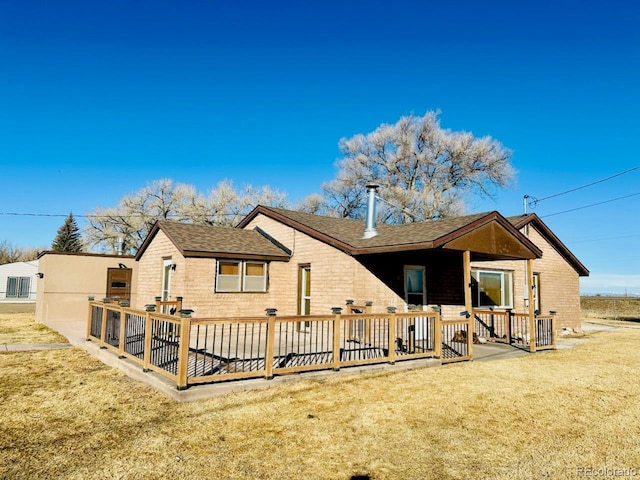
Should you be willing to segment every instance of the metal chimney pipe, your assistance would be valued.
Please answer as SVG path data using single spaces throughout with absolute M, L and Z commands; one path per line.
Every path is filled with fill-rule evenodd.
M 371 238 L 378 235 L 375 224 L 376 220 L 376 192 L 380 185 L 371 182 L 366 185 L 368 198 L 367 203 L 366 219 L 365 224 L 365 229 L 364 234 L 362 238 L 366 239 Z
M 123 245 L 124 241 L 123 237 L 119 236 L 117 239 L 116 244 L 116 253 L 118 256 L 122 256 L 123 254 Z

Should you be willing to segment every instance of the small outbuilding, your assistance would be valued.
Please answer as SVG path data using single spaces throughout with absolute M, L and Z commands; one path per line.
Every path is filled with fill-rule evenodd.
M 38 260 L 24 262 L 17 262 L 0 265 L 0 302 L 35 302 L 37 291 L 37 277 L 39 264 Z

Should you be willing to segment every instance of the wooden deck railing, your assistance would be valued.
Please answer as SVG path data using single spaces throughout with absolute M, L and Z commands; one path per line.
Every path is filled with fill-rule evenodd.
M 146 370 L 152 370 L 174 381 L 179 389 L 196 384 L 236 379 L 262 377 L 270 378 L 276 375 L 325 369 L 337 370 L 344 367 L 442 356 L 442 350 L 440 318 L 438 312 L 422 312 L 374 314 L 367 313 L 342 315 L 339 311 L 330 315 L 300 316 L 281 316 L 271 315 L 255 318 L 183 318 L 152 311 L 140 311 L 116 304 L 92 301 L 89 305 L 87 338 L 110 350 L 139 364 Z
M 556 349 L 555 315 L 534 315 L 533 319 L 528 313 L 516 313 L 510 310 L 497 311 L 491 310 L 474 310 L 475 330 L 478 336 L 484 337 L 489 341 L 507 343 L 524 349 L 533 352 L 537 350 Z
M 442 321 L 438 312 L 417 312 L 376 314 L 368 313 L 341 314 L 339 308 L 330 315 L 296 316 L 278 316 L 274 314 L 251 318 L 201 318 L 179 317 L 154 311 L 142 311 L 112 303 L 90 301 L 88 315 L 87 338 L 120 356 L 139 364 L 144 370 L 157 372 L 175 382 L 179 390 L 191 385 L 239 379 L 263 377 L 316 370 L 329 369 L 434 357 L 446 363 L 473 359 L 473 337 L 469 323 L 483 317 L 483 324 L 490 325 L 486 312 L 474 312 L 474 317 Z M 529 316 L 493 312 L 493 331 L 510 330 L 507 338 L 532 351 L 536 349 L 555 348 L 554 317 L 536 317 L 535 347 L 531 348 L 528 326 Z

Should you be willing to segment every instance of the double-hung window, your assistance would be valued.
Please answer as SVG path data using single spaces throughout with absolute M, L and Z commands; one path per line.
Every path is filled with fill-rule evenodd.
M 474 307 L 488 307 L 509 308 L 513 308 L 513 295 L 512 272 L 506 271 L 472 270 L 472 276 L 473 280 L 472 284 L 473 304 Z
M 266 292 L 267 282 L 267 263 L 258 261 L 226 260 L 219 260 L 217 265 L 216 292 Z

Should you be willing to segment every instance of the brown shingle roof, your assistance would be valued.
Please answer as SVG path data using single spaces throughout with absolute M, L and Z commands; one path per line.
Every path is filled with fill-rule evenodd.
M 162 230 L 182 254 L 184 256 L 227 257 L 236 256 L 244 258 L 257 258 L 279 260 L 288 260 L 291 256 L 257 231 L 253 230 L 240 230 L 228 227 L 216 227 L 205 225 L 198 225 L 167 221 L 159 221 L 155 225 L 138 252 L 137 259 L 140 257 L 158 231 Z
M 239 225 L 240 229 L 248 224 L 250 220 L 260 213 L 284 222 L 351 254 L 356 254 L 403 250 L 414 250 L 426 248 L 435 248 L 456 237 L 474 229 L 479 225 L 495 220 L 499 221 L 530 248 L 535 252 L 539 250 L 525 238 L 500 215 L 496 212 L 483 213 L 415 223 L 398 225 L 377 224 L 378 235 L 368 239 L 362 239 L 365 227 L 365 221 L 328 217 L 271 207 L 258 206 Z

